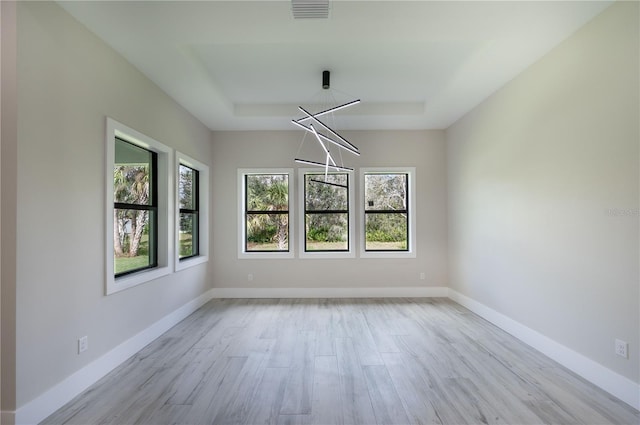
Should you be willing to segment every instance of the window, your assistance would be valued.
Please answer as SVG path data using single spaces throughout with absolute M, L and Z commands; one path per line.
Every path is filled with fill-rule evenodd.
M 301 202 L 302 206 L 301 235 L 301 257 L 312 257 L 316 256 L 333 257 L 352 257 L 352 218 L 350 213 L 352 196 L 350 183 L 351 174 L 347 172 L 333 172 L 325 174 L 324 172 L 301 170 Z
M 169 166 L 171 149 L 160 143 L 114 120 L 108 118 L 106 140 L 106 239 L 107 243 L 106 258 L 106 293 L 110 294 L 148 281 L 167 274 L 171 272 L 169 261 L 172 250 L 169 241 L 171 236 L 169 216 L 170 195 L 169 186 L 171 170 Z
M 361 169 L 362 205 L 364 213 L 363 222 L 363 245 L 360 252 L 362 257 L 372 257 L 415 256 L 415 218 L 415 210 L 412 205 L 414 201 L 413 190 L 413 179 L 414 169 L 386 168 L 388 169 Z
M 293 257 L 293 252 L 291 246 L 290 234 L 291 224 L 290 204 L 291 194 L 291 170 L 239 170 L 239 177 L 241 189 L 241 203 L 242 218 L 240 247 L 239 254 L 240 258 L 279 257 Z
M 179 259 L 183 260 L 199 255 L 199 198 L 199 172 L 192 168 L 179 163 L 179 183 L 178 187 L 179 205 Z
M 208 212 L 208 197 L 209 167 L 202 163 L 180 152 L 176 152 L 176 208 L 177 214 L 175 238 L 176 244 L 176 271 L 208 261 L 208 223 L 209 219 Z
M 113 208 L 114 222 L 114 275 L 117 277 L 157 266 L 157 154 L 153 152 L 116 137 L 115 142 L 115 163 L 113 169 L 113 190 L 114 204 Z

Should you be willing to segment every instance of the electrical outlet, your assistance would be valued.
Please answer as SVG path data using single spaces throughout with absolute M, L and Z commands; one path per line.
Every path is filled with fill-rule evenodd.
M 419 279 L 421 280 L 425 280 L 426 278 L 426 274 L 423 272 L 422 271 L 419 275 Z
M 88 336 L 84 336 L 78 339 L 78 354 L 79 354 L 87 350 L 88 348 Z
M 251 273 L 249 273 L 247 277 L 248 281 L 253 281 L 254 277 L 255 276 Z
M 622 357 L 627 358 L 628 358 L 628 343 L 624 341 L 617 339 L 615 341 L 615 354 Z

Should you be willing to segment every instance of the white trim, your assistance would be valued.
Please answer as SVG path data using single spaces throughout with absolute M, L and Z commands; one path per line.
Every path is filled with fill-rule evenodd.
M 360 208 L 362 208 L 359 230 L 360 232 L 360 258 L 416 258 L 417 255 L 416 250 L 416 222 L 417 208 L 416 189 L 415 185 L 416 179 L 416 167 L 364 167 L 359 170 L 360 200 Z M 381 174 L 404 173 L 408 174 L 408 192 L 409 236 L 409 244 L 408 251 L 388 251 L 378 252 L 365 250 L 365 213 L 364 209 L 365 203 L 365 173 L 377 173 Z
M 239 259 L 291 259 L 295 257 L 295 240 L 292 236 L 295 222 L 294 199 L 294 188 L 295 184 L 293 170 L 292 168 L 259 168 L 243 169 L 241 168 L 237 170 L 238 186 L 238 206 L 237 221 L 238 236 L 237 243 Z M 261 252 L 257 251 L 245 252 L 245 238 L 246 232 L 244 220 L 245 210 L 245 193 L 244 176 L 252 174 L 288 174 L 288 193 L 289 209 L 288 236 L 289 234 L 288 246 L 289 250 L 286 252 Z
M 346 174 L 348 179 L 348 225 L 349 251 L 305 251 L 306 234 L 305 223 L 305 175 L 311 173 L 323 176 L 324 172 L 319 168 L 300 168 L 298 171 L 298 178 L 299 222 L 299 258 L 306 259 L 334 259 L 355 258 L 355 246 L 356 242 L 355 233 L 355 218 L 357 213 L 354 198 L 354 188 L 355 180 L 353 171 L 329 171 L 328 174 Z
M 5 425 L 14 425 L 15 423 L 16 412 L 14 411 L 0 411 L 0 424 Z
M 618 398 L 636 409 L 640 409 L 640 385 L 573 350 L 518 322 L 454 290 L 449 289 L 449 298 L 458 303 L 507 332 L 597 386 Z
M 173 221 L 174 213 L 173 190 L 174 185 L 173 174 L 173 150 L 165 145 L 127 126 L 107 117 L 106 122 L 105 153 L 106 167 L 105 176 L 106 190 L 105 239 L 106 251 L 105 284 L 105 294 L 109 295 L 172 273 L 174 264 L 173 259 L 174 246 L 173 241 Z M 115 161 L 115 136 L 146 149 L 157 153 L 158 182 L 158 240 L 156 241 L 158 249 L 158 267 L 118 278 L 114 278 L 113 239 L 113 169 Z
M 366 288 L 212 288 L 214 298 L 379 298 L 396 297 L 400 298 L 415 297 L 446 297 L 448 293 L 448 288 L 444 287 L 370 287 Z
M 198 297 L 190 301 L 116 347 L 91 363 L 79 370 L 48 390 L 43 394 L 19 408 L 15 413 L 15 424 L 35 424 L 43 420 L 132 356 L 213 298 L 213 291 L 209 290 Z
M 200 264 L 207 262 L 209 258 L 208 252 L 209 248 L 209 167 L 205 164 L 194 159 L 183 153 L 175 151 L 175 185 L 174 189 L 175 197 L 175 224 L 174 235 L 175 247 L 174 254 L 175 270 L 178 271 Z M 179 212 L 180 208 L 179 189 L 179 168 L 181 164 L 189 167 L 198 171 L 199 201 L 199 212 L 198 235 L 199 255 L 191 258 L 180 261 L 179 256 L 179 236 L 180 216 Z

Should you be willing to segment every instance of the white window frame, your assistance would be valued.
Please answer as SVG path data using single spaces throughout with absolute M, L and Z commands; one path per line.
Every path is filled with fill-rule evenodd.
M 175 247 L 175 270 L 178 271 L 207 262 L 209 258 L 209 186 L 209 167 L 205 164 L 183 153 L 176 151 L 175 156 L 175 185 L 174 189 L 175 197 L 175 231 L 174 235 Z M 180 175 L 179 170 L 180 164 L 198 171 L 198 194 L 199 198 L 198 223 L 198 245 L 199 253 L 197 256 L 186 258 L 182 260 L 179 257 L 180 204 L 178 193 L 179 193 Z
M 238 220 L 237 226 L 238 230 L 238 259 L 291 259 L 295 257 L 295 239 L 293 236 L 293 229 L 295 228 L 294 193 L 294 174 L 292 168 L 245 168 L 237 170 L 238 192 L 238 212 L 237 216 Z M 289 202 L 288 239 L 289 250 L 280 252 L 271 252 L 249 251 L 245 250 L 246 227 L 245 218 L 246 199 L 245 186 L 245 175 L 251 175 L 254 174 L 287 174 L 288 178 L 288 198 Z
M 366 167 L 359 170 L 359 185 L 360 195 L 359 204 L 361 208 L 361 213 L 359 214 L 360 222 L 359 230 L 360 234 L 360 258 L 416 258 L 416 190 L 415 186 L 416 176 L 416 167 Z M 408 175 L 408 190 L 409 200 L 407 209 L 409 217 L 408 228 L 409 245 L 407 251 L 365 251 L 365 240 L 366 236 L 365 227 L 366 222 L 365 211 L 365 174 L 372 174 L 370 173 L 387 174 L 402 173 Z
M 305 251 L 305 240 L 306 236 L 305 221 L 305 175 L 309 173 L 315 173 L 323 174 L 323 170 L 319 168 L 298 168 L 298 193 L 300 217 L 299 218 L 299 258 L 310 259 L 336 259 L 355 258 L 356 252 L 354 244 L 356 243 L 355 232 L 355 218 L 357 214 L 355 203 L 354 188 L 355 184 L 353 171 L 344 171 L 328 172 L 331 174 L 347 174 L 349 180 L 348 197 L 349 195 L 348 210 L 348 222 L 349 228 L 348 232 L 349 242 L 349 251 L 313 251 L 309 252 Z
M 161 143 L 107 116 L 106 123 L 106 169 L 105 173 L 106 191 L 106 213 L 105 217 L 106 241 L 105 294 L 109 295 L 150 281 L 169 274 L 173 272 L 173 223 L 174 211 L 173 188 L 173 150 Z M 113 173 L 115 162 L 115 141 L 116 137 L 157 154 L 157 192 L 158 196 L 157 211 L 158 233 L 156 242 L 157 246 L 157 267 L 129 274 L 116 278 L 114 274 L 113 213 L 114 208 L 113 185 Z

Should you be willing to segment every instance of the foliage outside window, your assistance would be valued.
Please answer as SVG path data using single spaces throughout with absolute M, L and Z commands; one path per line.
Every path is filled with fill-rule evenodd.
M 179 256 L 180 260 L 191 258 L 199 255 L 199 171 L 180 163 L 179 168 L 178 195 L 179 197 Z
M 349 173 L 330 173 L 326 175 L 322 173 L 306 172 L 304 176 L 304 252 L 348 252 L 350 248 L 349 187 Z
M 289 252 L 290 248 L 289 231 L 290 227 L 289 218 L 289 173 L 257 173 L 255 174 L 244 174 L 244 242 L 244 252 Z
M 157 266 L 157 154 L 153 152 L 120 139 L 116 137 L 115 144 L 115 160 L 113 170 L 113 197 L 114 201 L 113 216 L 113 244 L 114 266 L 113 272 L 116 277 Z
M 409 177 L 407 173 L 364 173 L 364 188 L 365 236 L 365 251 L 407 251 L 409 247 L 409 214 L 408 183 Z

